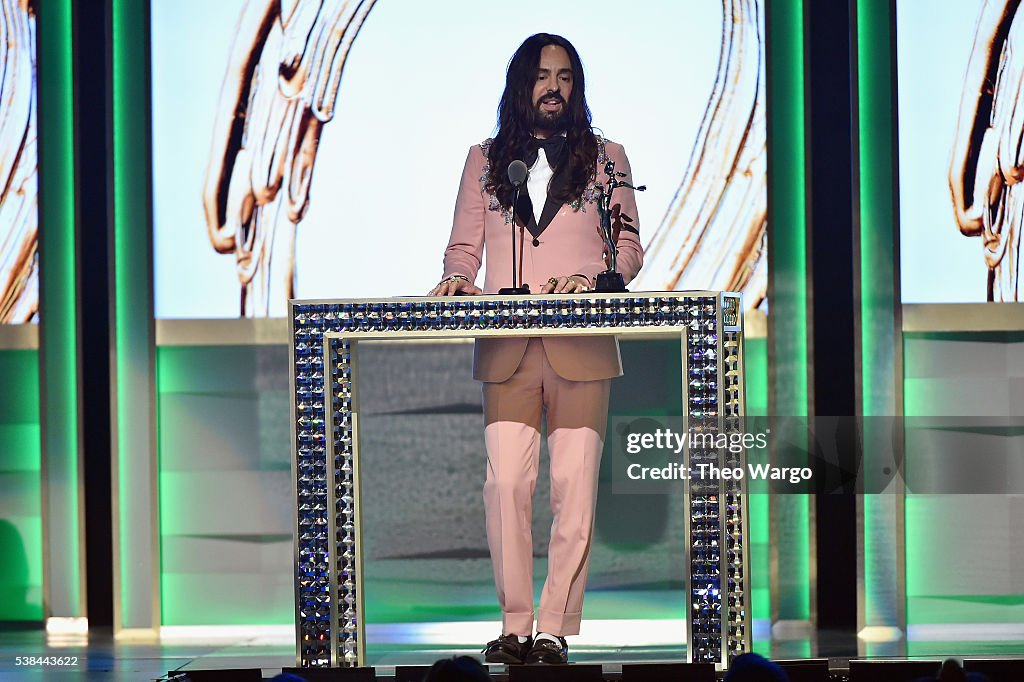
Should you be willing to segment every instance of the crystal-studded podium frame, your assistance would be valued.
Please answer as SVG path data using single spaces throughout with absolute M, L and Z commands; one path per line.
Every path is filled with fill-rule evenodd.
M 683 414 L 686 428 L 719 431 L 738 428 L 744 405 L 741 296 L 737 293 L 701 291 L 541 296 L 499 296 L 297 301 L 289 302 L 292 473 L 297 513 L 294 530 L 297 660 L 298 667 L 345 667 L 366 665 L 360 515 L 357 341 L 383 339 L 608 334 L 680 337 L 682 357 Z M 727 666 L 731 657 L 750 650 L 748 562 L 749 553 L 745 497 L 741 482 L 724 480 L 712 482 L 691 481 L 685 524 L 689 550 L 684 578 L 690 604 L 686 627 L 687 660 Z M 743 466 L 737 456 L 721 450 L 689 450 L 687 468 L 706 461 L 728 466 Z

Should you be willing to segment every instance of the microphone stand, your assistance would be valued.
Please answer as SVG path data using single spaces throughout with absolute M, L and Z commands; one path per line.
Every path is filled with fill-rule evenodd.
M 516 252 L 516 231 L 518 226 L 516 220 L 516 207 L 519 198 L 522 181 L 514 185 L 515 192 L 511 208 L 511 217 L 512 221 L 511 225 L 512 267 L 512 287 L 504 287 L 498 290 L 498 295 L 526 295 L 530 294 L 529 286 L 525 284 L 520 285 L 518 282 L 518 270 Z

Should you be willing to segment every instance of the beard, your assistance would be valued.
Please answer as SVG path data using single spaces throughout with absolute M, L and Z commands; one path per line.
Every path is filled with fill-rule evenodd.
M 561 100 L 562 107 L 557 112 L 550 112 L 542 110 L 541 100 L 536 103 L 533 112 L 533 128 L 556 134 L 566 131 L 569 119 L 567 106 L 564 100 Z

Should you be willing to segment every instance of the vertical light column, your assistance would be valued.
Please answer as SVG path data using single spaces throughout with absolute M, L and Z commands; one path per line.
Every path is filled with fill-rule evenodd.
M 804 0 L 767 0 L 768 139 L 769 189 L 768 209 L 769 277 L 768 289 L 770 306 L 768 343 L 769 381 L 769 416 L 807 416 L 810 380 L 808 337 L 807 296 L 806 177 L 804 59 Z M 769 502 L 771 537 L 771 615 L 773 639 L 793 640 L 804 643 L 785 649 L 786 655 L 810 655 L 812 642 L 815 586 L 811 569 L 813 555 L 812 498 L 806 495 L 771 495 Z
M 0 372 L 5 390 L 0 396 L 0 523 L 0 556 L 4 557 L 0 569 L 0 621 L 40 621 L 44 620 L 43 577 L 42 483 L 39 422 L 40 414 L 39 374 L 37 329 L 35 324 L 0 324 Z
M 768 486 L 761 481 L 749 482 L 745 518 L 749 545 L 750 621 L 754 652 L 770 656 L 770 642 L 768 638 L 771 622 L 771 538 L 769 532 L 769 507 L 770 499 L 766 492 Z M 742 345 L 742 358 L 744 389 L 743 394 L 743 407 L 747 429 L 764 420 L 768 412 L 768 385 L 767 342 L 765 325 L 750 321 L 759 317 L 766 323 L 766 319 L 748 311 L 745 315 Z
M 78 314 L 76 295 L 75 147 L 72 42 L 72 8 L 70 0 L 39 0 L 37 27 L 37 78 L 39 129 L 40 321 L 41 478 L 43 489 L 43 568 L 44 618 L 81 618 L 85 616 L 85 589 L 83 507 L 79 411 L 79 361 L 77 338 Z
M 149 173 L 149 50 L 148 3 L 135 0 L 111 0 L 113 156 L 113 220 L 111 236 L 113 272 L 111 334 L 112 346 L 112 436 L 113 486 L 116 493 L 114 508 L 114 605 L 115 631 L 124 635 L 136 630 L 155 631 L 160 625 L 159 539 L 155 401 L 154 337 L 152 282 L 152 248 Z
M 896 103 L 894 94 L 895 44 L 893 4 L 890 0 L 857 0 L 855 20 L 855 152 L 858 163 L 856 242 L 858 251 L 855 274 L 860 297 L 857 326 L 860 391 L 857 403 L 864 422 L 864 447 L 862 477 L 873 493 L 884 485 L 886 494 L 867 494 L 858 497 L 858 630 L 860 655 L 904 655 L 906 651 L 906 601 L 903 480 L 896 475 L 887 481 L 886 470 L 898 471 L 892 444 L 903 440 L 891 438 L 885 417 L 899 417 L 902 412 L 902 379 L 901 308 L 899 304 L 899 260 L 895 147 Z

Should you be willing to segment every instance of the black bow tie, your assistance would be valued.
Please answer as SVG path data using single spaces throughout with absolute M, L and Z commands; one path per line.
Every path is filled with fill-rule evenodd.
M 538 156 L 538 150 L 543 147 L 548 162 L 552 169 L 557 169 L 560 165 L 565 155 L 566 149 L 566 137 L 563 135 L 557 135 L 544 139 L 532 138 L 528 141 L 524 161 L 529 169 L 536 163 Z

